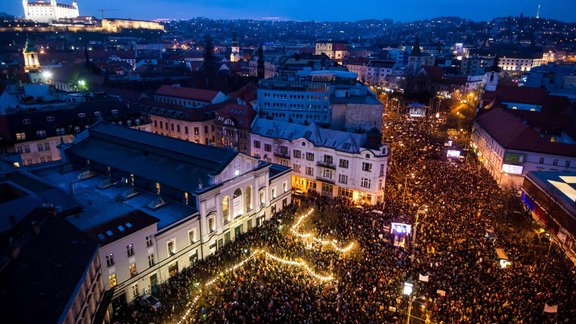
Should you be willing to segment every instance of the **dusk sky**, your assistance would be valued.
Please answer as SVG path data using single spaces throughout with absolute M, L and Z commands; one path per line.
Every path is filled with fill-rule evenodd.
M 258 19 L 274 17 L 289 20 L 350 21 L 373 18 L 378 19 L 388 18 L 400 21 L 408 21 L 445 16 L 457 16 L 477 20 L 488 20 L 492 18 L 511 15 L 516 16 L 522 13 L 527 16 L 535 16 L 538 4 L 542 4 L 541 16 L 566 21 L 576 21 L 576 14 L 574 10 L 575 0 L 557 0 L 553 1 L 541 0 L 406 0 L 394 1 L 372 0 L 355 0 L 351 1 L 339 0 L 205 0 L 103 0 L 94 1 L 79 0 L 80 14 L 100 17 L 99 9 L 116 9 L 105 13 L 106 17 L 116 17 L 140 19 L 170 18 L 183 19 L 199 17 L 231 19 L 240 18 L 249 18 Z M 23 16 L 21 0 L 1 0 L 0 10 L 18 16 Z M 70 4 L 72 0 L 59 0 Z

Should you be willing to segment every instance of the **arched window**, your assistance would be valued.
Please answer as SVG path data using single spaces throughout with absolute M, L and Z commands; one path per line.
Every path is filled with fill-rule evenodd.
M 229 196 L 225 196 L 223 199 L 222 204 L 222 212 L 225 223 L 230 221 L 230 200 Z
M 250 186 L 249 185 L 246 189 L 246 195 L 245 199 L 246 211 L 247 212 L 251 211 L 253 209 L 252 198 L 252 187 Z
M 243 209 L 243 203 L 242 190 L 239 188 L 234 191 L 233 196 L 233 213 L 234 217 L 237 217 L 243 214 L 244 210 Z

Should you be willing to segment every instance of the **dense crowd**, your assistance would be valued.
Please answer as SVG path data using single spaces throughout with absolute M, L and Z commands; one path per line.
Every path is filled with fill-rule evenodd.
M 471 161 L 458 163 L 446 160 L 442 140 L 438 138 L 437 124 L 424 121 L 414 122 L 398 119 L 385 125 L 384 138 L 392 147 L 385 201 L 383 205 L 359 207 L 339 198 L 331 199 L 311 194 L 296 198 L 295 203 L 275 216 L 267 223 L 244 234 L 234 242 L 225 246 L 214 255 L 184 270 L 161 287 L 156 294 L 165 306 L 159 312 L 135 311 L 131 321 L 140 322 L 160 321 L 173 322 L 179 320 L 194 296 L 200 296 L 186 322 L 249 323 L 389 323 L 405 321 L 410 301 L 402 293 L 403 282 L 410 281 L 414 284 L 414 296 L 421 297 L 418 311 L 412 314 L 422 322 L 455 323 L 576 323 L 576 296 L 574 267 L 554 245 L 535 254 L 535 247 L 544 244 L 528 233 L 524 236 L 512 236 L 510 225 L 502 221 L 504 195 L 489 175 Z M 333 281 L 320 281 L 302 269 L 257 256 L 243 266 L 224 276 L 200 294 L 199 287 L 227 267 L 247 257 L 253 249 L 262 248 L 284 259 L 306 261 L 316 273 L 334 275 Z M 357 244 L 352 251 L 342 253 L 294 235 L 290 230 L 295 218 L 313 207 L 315 212 L 301 224 L 303 230 L 325 239 L 336 239 L 340 245 L 353 241 Z M 411 243 L 403 248 L 393 246 L 394 237 L 388 229 L 392 220 L 412 224 L 417 234 L 417 244 Z M 508 255 L 512 264 L 504 269 L 497 263 L 495 247 L 502 248 Z M 558 314 L 543 313 L 544 304 L 558 305 Z M 416 212 L 424 207 L 426 211 L 415 224 Z M 419 275 L 428 275 L 428 282 L 419 281 Z M 496 235 L 486 236 L 487 229 L 493 229 Z

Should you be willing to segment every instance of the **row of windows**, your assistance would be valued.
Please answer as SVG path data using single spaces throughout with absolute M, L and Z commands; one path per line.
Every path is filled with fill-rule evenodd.
M 55 117 L 53 116 L 46 116 L 46 122 L 53 122 L 55 121 Z M 30 119 L 26 118 L 28 119 L 23 119 L 22 122 L 24 125 L 28 125 L 32 123 L 31 119 Z M 96 111 L 93 113 L 94 117 L 98 117 L 102 114 L 101 113 L 100 111 Z M 79 113 L 78 116 L 80 118 L 85 118 L 87 114 L 83 113 Z M 117 114 L 120 112 L 116 109 L 114 109 L 110 112 L 113 114 Z
M 310 104 L 292 104 L 292 103 L 287 105 L 285 104 L 275 103 L 265 102 L 263 107 L 272 107 L 289 108 L 294 109 L 294 108 L 303 110 L 306 109 L 320 110 L 321 109 L 328 109 L 328 105 Z
M 328 101 L 328 96 L 306 95 L 284 94 L 277 94 L 275 93 L 271 94 L 267 92 L 263 93 L 263 97 L 267 99 L 271 98 L 280 99 L 301 100 L 305 100 L 309 101 L 316 100 L 318 101 L 321 100 Z
M 554 166 L 558 166 L 559 162 L 559 160 L 557 159 L 553 159 L 552 164 Z M 567 160 L 564 164 L 565 167 L 568 168 L 571 166 L 571 161 Z M 545 162 L 545 158 L 540 158 L 539 160 L 539 164 L 544 164 Z
M 177 99 L 179 98 L 165 97 L 159 96 L 158 95 L 157 100 L 161 102 L 184 106 L 184 105 L 188 105 L 194 107 L 201 107 L 207 105 L 204 103 L 189 100 Z

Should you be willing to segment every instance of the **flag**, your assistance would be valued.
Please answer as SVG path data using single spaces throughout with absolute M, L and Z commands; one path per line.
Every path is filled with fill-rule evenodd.
M 428 282 L 429 280 L 429 275 L 425 275 L 419 274 L 419 281 Z
M 437 290 L 437 294 L 441 296 L 445 296 L 446 295 L 446 291 L 442 290 Z
M 553 305 L 551 306 L 547 304 L 545 304 L 544 308 L 544 312 L 547 313 L 557 313 L 558 311 L 558 305 Z

